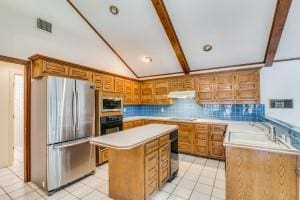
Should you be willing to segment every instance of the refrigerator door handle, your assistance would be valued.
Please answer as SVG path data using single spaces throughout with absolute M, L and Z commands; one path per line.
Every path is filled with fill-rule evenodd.
M 73 130 L 75 130 L 76 126 L 76 104 L 75 100 L 76 102 L 75 95 L 75 89 L 72 94 L 72 118 L 73 126 Z
M 78 114 L 79 110 L 79 101 L 78 92 L 76 89 L 76 128 L 78 131 L 79 127 L 79 112 Z
M 85 143 L 90 141 L 89 138 L 84 138 L 86 139 L 82 139 L 75 142 L 68 142 L 64 144 L 57 144 L 52 147 L 55 149 L 61 149 L 74 146 Z

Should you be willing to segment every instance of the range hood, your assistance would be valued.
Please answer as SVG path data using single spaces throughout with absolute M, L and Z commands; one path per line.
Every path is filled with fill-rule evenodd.
M 195 98 L 195 96 L 196 92 L 193 90 L 189 91 L 177 91 L 171 92 L 166 96 L 169 98 L 185 98 L 183 99 L 190 98 Z

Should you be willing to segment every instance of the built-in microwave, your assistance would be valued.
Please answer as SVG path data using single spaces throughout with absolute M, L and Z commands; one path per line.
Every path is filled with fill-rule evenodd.
M 102 112 L 120 111 L 122 110 L 122 98 L 114 97 L 102 97 Z

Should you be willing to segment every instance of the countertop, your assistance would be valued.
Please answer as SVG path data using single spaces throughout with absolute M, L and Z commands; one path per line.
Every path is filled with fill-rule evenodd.
M 99 146 L 115 149 L 131 149 L 143 144 L 144 144 L 152 140 L 178 129 L 179 128 L 175 125 L 155 124 L 150 124 L 142 126 L 122 131 L 112 134 L 110 134 L 102 136 L 95 137 L 90 139 L 90 143 Z
M 262 130 L 255 126 L 251 125 L 249 121 L 235 121 L 225 120 L 203 119 L 192 119 L 194 120 L 177 119 L 169 117 L 164 117 L 142 116 L 136 116 L 134 117 L 130 117 L 124 118 L 124 122 L 127 122 L 137 120 L 145 119 L 152 120 L 173 121 L 177 122 L 200 123 L 214 124 L 215 123 L 224 124 L 228 125 L 226 135 L 225 133 L 225 138 L 223 143 L 225 147 L 236 147 L 252 149 L 278 153 L 299 155 L 299 151 L 295 148 L 283 142 L 273 142 Z

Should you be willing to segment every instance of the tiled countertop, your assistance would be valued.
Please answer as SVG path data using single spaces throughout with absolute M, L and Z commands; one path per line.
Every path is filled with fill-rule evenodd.
M 276 143 L 270 140 L 269 138 L 262 130 L 255 126 L 251 125 L 249 121 L 233 121 L 225 120 L 203 119 L 195 119 L 191 120 L 177 119 L 169 117 L 140 116 L 136 116 L 134 117 L 130 117 L 124 118 L 124 122 L 127 122 L 137 120 L 145 119 L 152 120 L 173 121 L 177 122 L 200 123 L 214 124 L 215 123 L 223 124 L 227 124 L 228 126 L 224 141 L 224 146 L 246 148 L 271 152 L 281 153 L 288 154 L 299 154 L 299 151 L 291 146 L 280 142 Z
M 179 128 L 175 125 L 154 124 L 150 124 L 148 125 L 142 126 L 122 131 L 112 134 L 110 134 L 102 136 L 95 137 L 90 140 L 90 143 L 96 145 L 104 147 L 106 147 L 114 149 L 131 149 L 148 142 L 159 137 L 171 132 Z

